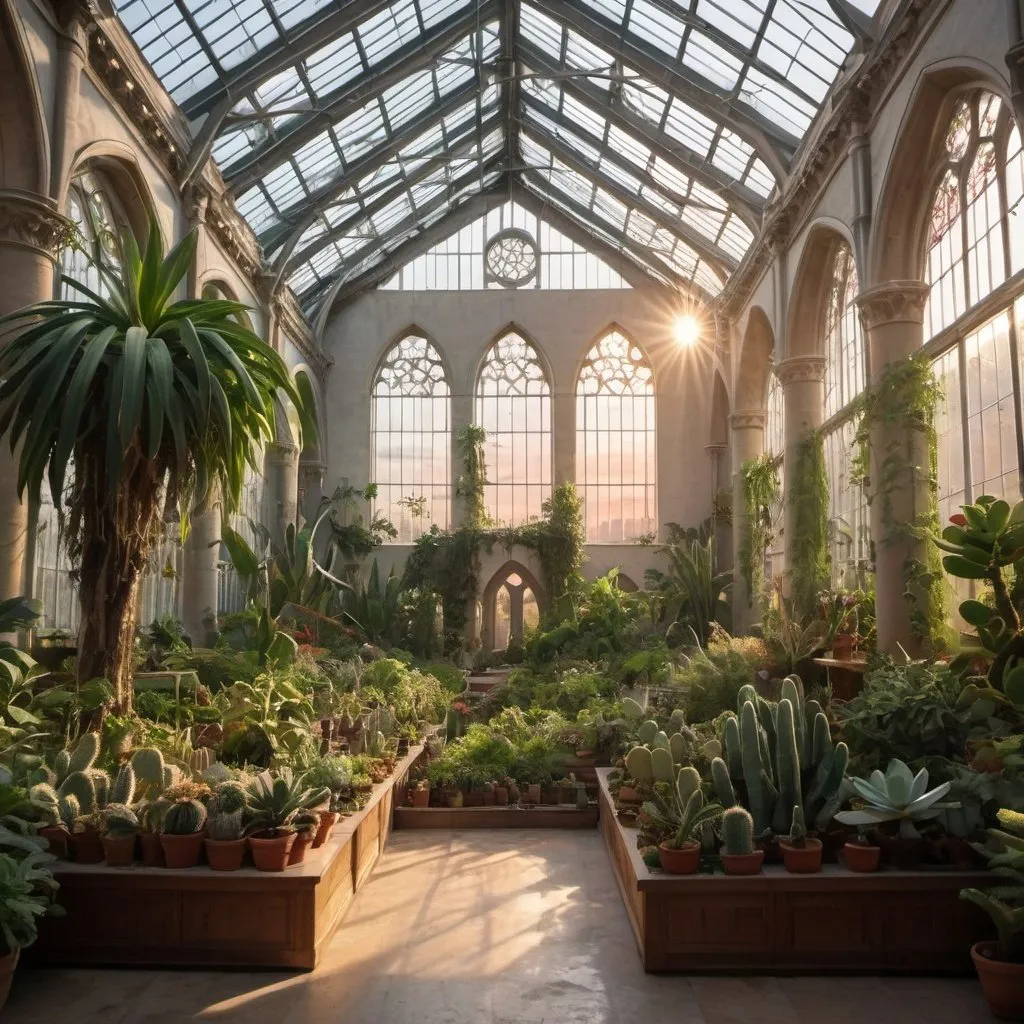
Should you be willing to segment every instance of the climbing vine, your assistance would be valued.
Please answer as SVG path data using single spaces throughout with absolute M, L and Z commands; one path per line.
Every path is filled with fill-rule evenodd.
M 742 511 L 739 527 L 739 569 L 746 586 L 748 607 L 753 606 L 755 597 L 763 592 L 765 583 L 764 572 L 765 557 L 773 539 L 773 514 L 780 498 L 780 483 L 776 459 L 768 452 L 743 463 L 740 470 L 740 499 Z
M 829 489 L 823 437 L 819 431 L 809 431 L 797 444 L 792 479 L 787 479 L 787 498 L 791 511 L 791 569 L 790 590 L 795 614 L 804 619 L 813 618 L 819 606 L 819 595 L 831 584 L 831 555 L 829 543 Z
M 926 541 L 939 531 L 938 502 L 936 408 L 943 395 L 926 356 L 919 355 L 887 365 L 878 383 L 859 397 L 855 412 L 860 415 L 855 439 L 854 480 L 863 483 L 868 503 L 878 502 L 884 531 L 880 542 L 887 546 L 911 540 L 903 567 L 904 596 L 909 608 L 913 635 L 937 652 L 947 644 L 942 571 L 940 551 Z M 925 482 L 926 505 L 908 522 L 894 514 L 893 497 L 901 489 L 913 494 L 922 476 Z M 881 448 L 875 451 L 875 475 L 871 474 L 872 434 L 884 440 Z M 914 550 L 923 550 L 924 558 L 915 557 Z M 923 448 L 927 464 L 919 464 Z

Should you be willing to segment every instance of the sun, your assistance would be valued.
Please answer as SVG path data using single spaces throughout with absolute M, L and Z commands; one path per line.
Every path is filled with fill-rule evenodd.
M 683 314 L 676 317 L 674 323 L 674 335 L 677 345 L 682 348 L 689 348 L 694 346 L 699 339 L 701 331 L 698 319 L 691 314 Z

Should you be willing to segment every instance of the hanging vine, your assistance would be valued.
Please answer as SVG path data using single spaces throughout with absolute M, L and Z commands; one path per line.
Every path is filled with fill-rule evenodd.
M 860 417 L 855 438 L 854 479 L 863 484 L 869 503 L 879 502 L 883 527 L 881 543 L 887 546 L 909 540 L 915 541 L 903 566 L 904 597 L 909 608 L 913 636 L 937 652 L 947 645 L 943 588 L 944 578 L 939 550 L 926 541 L 939 530 L 938 501 L 936 407 L 943 393 L 927 358 L 920 354 L 887 365 L 877 385 L 861 394 L 856 410 Z M 894 514 L 893 497 L 901 489 L 913 493 L 923 475 L 926 486 L 926 505 L 908 522 Z M 875 477 L 871 475 L 872 434 L 885 440 L 884 447 L 875 452 Z M 918 463 L 923 440 L 928 464 Z M 921 549 L 925 557 L 919 558 L 911 552 Z
M 819 431 L 810 431 L 798 442 L 792 480 L 787 479 L 787 501 L 791 509 L 791 556 L 790 589 L 795 615 L 805 619 L 813 617 L 819 606 L 819 595 L 831 584 L 831 555 L 829 543 L 829 489 L 823 437 Z
M 773 538 L 774 511 L 780 499 L 780 485 L 777 462 L 769 452 L 743 463 L 740 470 L 740 502 L 743 514 L 740 520 L 739 554 L 741 575 L 745 583 L 748 608 L 752 607 L 756 597 L 763 593 L 765 584 L 764 567 L 766 555 Z

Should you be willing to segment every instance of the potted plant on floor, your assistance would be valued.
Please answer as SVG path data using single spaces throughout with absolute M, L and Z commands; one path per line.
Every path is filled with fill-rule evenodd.
M 417 808 L 425 808 L 429 806 L 430 788 L 428 781 L 425 779 L 419 779 L 410 784 L 409 791 L 409 798 L 410 806 Z
M 319 816 L 317 812 L 309 810 L 304 810 L 297 813 L 292 821 L 292 825 L 295 830 L 295 839 L 289 852 L 287 864 L 291 866 L 304 862 L 307 851 L 315 839 L 319 826 Z
M 41 842 L 38 851 L 23 854 L 17 849 L 0 853 L 0 935 L 3 941 L 0 950 L 0 1009 L 6 1000 L 21 950 L 35 942 L 38 934 L 38 918 L 48 914 L 62 914 L 62 910 L 54 901 L 58 886 L 49 867 L 55 859 L 51 854 L 43 852 Z
M 749 812 L 738 805 L 723 811 L 721 827 L 723 844 L 721 855 L 723 868 L 727 874 L 738 875 L 760 874 L 765 852 L 754 848 L 753 833 L 753 820 Z
M 138 818 L 135 812 L 123 804 L 110 804 L 101 812 L 104 825 L 102 842 L 107 864 L 112 867 L 130 867 L 134 861 L 140 827 Z
M 1005 809 L 998 812 L 998 819 L 1003 829 L 989 829 L 988 834 L 997 846 L 994 851 L 987 851 L 989 868 L 1009 883 L 985 889 L 969 888 L 961 890 L 960 896 L 983 909 L 991 918 L 997 930 L 997 939 L 976 943 L 971 953 L 989 1008 L 995 1016 L 1015 1020 L 1024 1019 L 1024 814 Z
M 233 871 L 241 868 L 247 847 L 247 842 L 243 835 L 243 818 L 247 806 L 245 790 L 239 782 L 225 781 L 217 786 L 207 806 L 206 836 L 204 842 L 207 861 L 212 870 Z
M 815 873 L 821 871 L 823 846 L 820 840 L 808 837 L 803 810 L 799 804 L 793 807 L 791 828 L 788 838 L 781 839 L 780 844 L 786 869 L 791 873 Z
M 268 771 L 263 772 L 247 788 L 246 795 L 251 814 L 248 830 L 249 842 L 256 868 L 263 871 L 284 871 L 295 839 L 294 818 L 299 811 L 313 808 L 330 800 L 330 791 L 325 788 L 319 790 L 307 789 L 286 767 L 275 777 Z

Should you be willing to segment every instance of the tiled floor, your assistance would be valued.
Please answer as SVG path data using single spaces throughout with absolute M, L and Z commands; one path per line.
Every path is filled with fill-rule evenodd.
M 312 974 L 155 971 L 21 970 L 3 1017 L 4 1024 L 177 1024 L 193 1020 L 237 1024 L 591 1024 L 839 1024 L 987 1024 L 990 1020 L 975 980 L 904 978 L 735 978 L 647 976 L 643 972 L 598 833 L 499 831 L 451 833 L 413 832 L 396 834 L 367 887 L 359 894 L 318 970 Z

